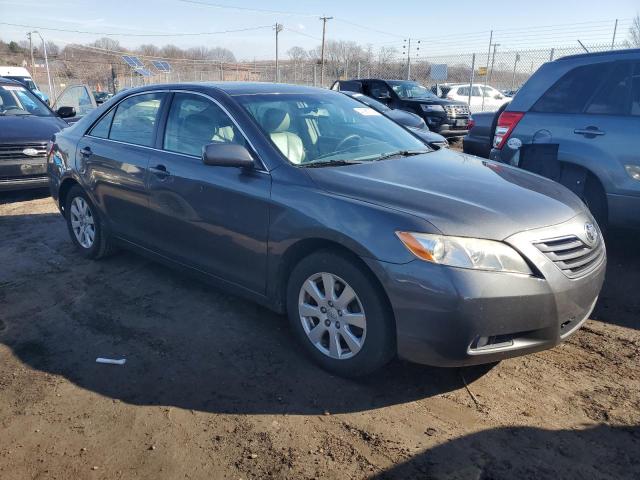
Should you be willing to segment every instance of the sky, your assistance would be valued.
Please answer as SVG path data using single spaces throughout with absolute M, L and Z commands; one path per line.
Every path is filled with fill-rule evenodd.
M 320 44 L 322 33 L 321 15 L 335 17 L 327 22 L 327 39 L 352 40 L 364 45 L 371 44 L 375 50 L 381 47 L 394 47 L 401 53 L 406 40 L 412 37 L 412 56 L 430 56 L 454 52 L 465 53 L 485 51 L 488 47 L 490 31 L 494 30 L 494 42 L 499 44 L 501 50 L 559 47 L 576 45 L 579 38 L 584 44 L 611 43 L 615 20 L 619 18 L 618 39 L 625 39 L 633 17 L 640 11 L 638 0 L 610 0 L 604 10 L 602 1 L 588 0 L 579 1 L 541 0 L 524 2 L 496 0 L 489 2 L 458 0 L 454 2 L 402 0 L 398 2 L 371 0 L 367 1 L 305 0 L 124 0 L 0 0 L 0 40 L 24 40 L 27 31 L 37 29 L 45 38 L 59 44 L 92 42 L 108 33 L 124 46 L 132 48 L 145 43 L 151 43 L 161 46 L 169 43 L 184 47 L 204 45 L 230 48 L 239 60 L 272 59 L 275 55 L 275 36 L 272 26 L 277 22 L 285 26 L 280 35 L 281 56 L 294 45 L 309 49 Z M 48 30 L 44 28 L 75 31 L 71 32 Z M 420 51 L 415 50 L 419 38 Z

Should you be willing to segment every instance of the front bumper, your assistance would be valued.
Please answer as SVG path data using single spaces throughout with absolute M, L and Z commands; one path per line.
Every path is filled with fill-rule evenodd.
M 608 212 L 608 219 L 609 225 L 616 227 L 623 228 L 640 229 L 640 196 L 613 194 L 607 194 Z
M 522 232 L 505 240 L 523 254 L 538 271 L 538 276 L 532 276 L 452 268 L 416 260 L 406 264 L 391 264 L 368 259 L 369 265 L 380 278 L 388 295 L 396 320 L 398 353 L 400 357 L 415 362 L 438 366 L 459 366 L 488 363 L 553 347 L 577 330 L 591 313 L 603 283 L 606 266 L 606 253 L 585 275 L 571 279 L 533 245 L 535 241 L 557 237 L 569 231 L 576 233 L 577 225 L 583 227 L 588 216 L 581 215 L 565 224 L 547 229 Z
M 43 155 L 45 146 L 39 145 L 22 145 L 14 146 L 0 145 L 0 179 L 0 191 L 4 191 L 46 187 L 48 183 L 47 178 L 47 174 L 46 157 Z M 40 151 L 38 156 L 32 157 L 28 157 L 21 154 L 22 150 L 27 147 L 31 147 Z M 15 152 L 16 156 L 12 156 Z

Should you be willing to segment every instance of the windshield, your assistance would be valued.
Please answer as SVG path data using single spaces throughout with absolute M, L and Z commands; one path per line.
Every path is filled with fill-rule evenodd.
M 414 98 L 421 99 L 437 99 L 438 97 L 425 87 L 415 82 L 407 81 L 387 81 L 387 82 L 399 97 L 405 99 L 410 99 Z
M 33 94 L 24 87 L 16 85 L 0 85 L 0 116 L 21 115 L 52 116 L 52 112 Z
M 363 94 L 359 93 L 354 93 L 349 95 L 350 96 L 363 103 L 380 112 L 384 112 L 392 110 L 382 103 Z
M 35 84 L 31 78 L 27 77 L 4 76 L 7 78 L 18 81 L 19 82 L 26 86 L 29 90 L 34 91 L 32 90 L 37 90 L 37 88 Z
M 291 163 L 304 166 L 321 162 L 360 162 L 378 160 L 396 152 L 398 155 L 429 151 L 428 147 L 397 124 L 376 111 L 345 95 L 331 92 L 324 93 L 292 94 L 242 95 L 235 97 L 255 120 L 264 133 Z

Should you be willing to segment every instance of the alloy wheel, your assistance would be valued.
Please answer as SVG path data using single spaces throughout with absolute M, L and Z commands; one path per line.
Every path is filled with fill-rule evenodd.
M 73 232 L 77 240 L 82 247 L 88 249 L 92 247 L 94 243 L 96 230 L 95 226 L 94 217 L 88 204 L 84 198 L 77 196 L 72 200 L 70 210 L 70 221 Z

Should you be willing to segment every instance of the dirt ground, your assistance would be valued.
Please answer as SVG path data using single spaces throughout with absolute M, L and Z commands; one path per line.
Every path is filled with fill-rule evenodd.
M 284 318 L 255 305 L 213 289 L 187 276 L 126 252 L 98 262 L 84 260 L 74 252 L 64 222 L 46 193 L 0 195 L 0 479 L 297 479 L 318 478 L 341 479 L 640 479 L 640 235 L 618 234 L 609 239 L 609 265 L 606 284 L 592 320 L 567 342 L 552 350 L 482 368 L 440 369 L 395 362 L 375 376 L 355 381 L 333 377 L 312 365 L 293 341 Z M 99 357 L 127 358 L 124 366 L 96 364 Z

